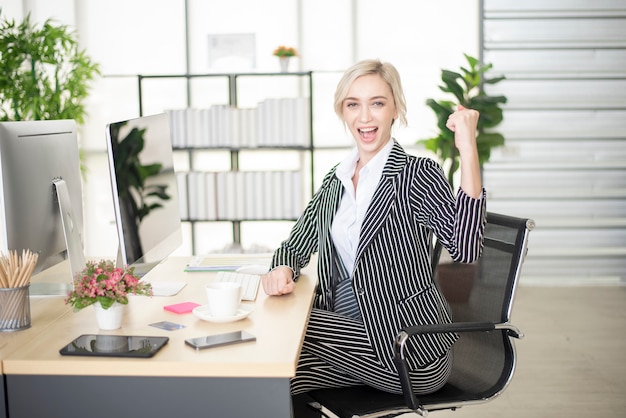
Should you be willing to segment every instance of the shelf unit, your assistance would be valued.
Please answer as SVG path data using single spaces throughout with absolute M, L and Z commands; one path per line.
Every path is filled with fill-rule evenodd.
M 225 151 L 229 153 L 230 159 L 230 172 L 240 171 L 240 151 L 289 150 L 308 153 L 308 158 L 310 181 L 310 196 L 314 194 L 314 173 L 315 163 L 314 159 L 313 122 L 313 83 L 312 70 L 303 72 L 252 72 L 230 73 L 182 74 L 137 75 L 139 104 L 139 115 L 144 116 L 144 81 L 154 79 L 184 79 L 186 83 L 186 104 L 188 109 L 192 109 L 192 94 L 191 83 L 193 79 L 208 78 L 219 78 L 227 80 L 228 96 L 228 103 L 223 104 L 237 109 L 239 92 L 238 81 L 245 78 L 279 77 L 304 79 L 304 91 L 299 92 L 300 97 L 308 98 L 307 130 L 308 140 L 306 145 L 256 146 L 249 146 L 237 147 L 224 145 L 203 147 L 174 147 L 175 152 L 188 152 L 189 172 L 194 171 L 193 158 L 193 153 L 203 151 Z M 248 221 L 292 221 L 296 218 L 240 219 L 232 219 L 216 219 L 212 221 L 223 221 L 232 223 L 233 243 L 237 245 L 241 244 L 241 222 Z M 183 221 L 191 223 L 191 242 L 192 252 L 196 254 L 195 233 L 195 222 L 209 222 L 213 220 L 200 220 L 184 218 Z M 189 197 L 187 192 L 187 204 L 189 204 Z

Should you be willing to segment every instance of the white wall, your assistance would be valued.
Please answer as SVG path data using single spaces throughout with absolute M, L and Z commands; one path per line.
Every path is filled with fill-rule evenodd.
M 428 1 L 402 0 L 266 0 L 262 2 L 255 0 L 189 0 L 190 72 L 208 72 L 208 34 L 256 33 L 257 71 L 277 71 L 278 65 L 271 52 L 279 44 L 294 45 L 302 55 L 295 62 L 300 70 L 314 70 L 314 137 L 317 144 L 350 144 L 332 109 L 332 96 L 341 71 L 357 60 L 374 57 L 394 63 L 402 75 L 408 106 L 409 126 L 394 133 L 401 143 L 409 145 L 435 131 L 434 117 L 424 103 L 427 97 L 439 97 L 438 83 L 440 68 L 456 68 L 464 62 L 463 53 L 478 55 L 479 35 L 479 0 L 450 0 Z M 33 20 L 40 22 L 50 17 L 77 28 L 81 44 L 95 61 L 100 63 L 105 76 L 96 83 L 88 102 L 90 115 L 81 133 L 81 143 L 88 152 L 89 174 L 84 188 L 86 227 L 86 254 L 108 256 L 116 251 L 113 213 L 105 157 L 104 127 L 109 122 L 138 116 L 136 74 L 185 73 L 185 47 L 184 0 L 176 0 L 3 0 L 2 15 L 18 19 L 31 12 Z M 184 97 L 176 85 L 161 88 L 154 96 L 151 110 L 159 111 L 160 101 L 173 107 L 185 105 Z M 276 224 L 267 229 L 255 224 L 255 237 L 265 237 L 258 244 L 274 247 L 284 236 L 290 225 Z M 207 231 L 207 250 L 227 242 L 229 229 L 216 224 L 216 229 Z M 320 153 L 318 166 L 325 168 L 335 163 L 341 155 Z

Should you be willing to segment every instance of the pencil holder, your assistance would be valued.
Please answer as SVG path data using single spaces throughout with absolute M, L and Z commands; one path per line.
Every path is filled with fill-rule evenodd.
M 30 302 L 29 295 L 29 285 L 12 288 L 0 288 L 0 332 L 8 332 L 21 330 L 29 328 L 31 325 Z

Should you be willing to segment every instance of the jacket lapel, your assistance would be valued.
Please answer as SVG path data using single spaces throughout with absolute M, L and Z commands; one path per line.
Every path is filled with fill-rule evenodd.
M 343 190 L 343 186 L 340 180 L 334 175 L 327 187 L 327 191 L 321 194 L 322 201 L 320 202 L 320 206 L 327 209 L 321 211 L 319 244 L 318 255 L 319 269 L 318 274 L 322 277 L 331 278 L 333 261 L 332 256 L 333 252 L 332 247 L 331 226 L 341 200 Z M 319 299 L 318 301 L 319 307 L 323 309 L 333 310 L 329 303 L 332 299 L 332 289 L 330 280 L 319 280 L 317 291 Z
M 323 218 L 320 223 L 323 227 L 321 233 L 321 246 L 324 246 L 332 240 L 330 235 L 332 223 L 340 203 L 343 191 L 343 186 L 340 180 L 334 175 L 328 185 L 328 193 L 321 193 L 322 199 L 320 206 L 324 208 L 328 208 L 328 210 L 323 210 L 321 214 Z
M 397 192 L 397 178 L 406 163 L 407 155 L 400 145 L 394 141 L 394 145 L 384 167 L 381 179 L 375 191 L 365 216 L 361 229 L 359 244 L 357 250 L 356 259 L 357 264 L 364 250 L 374 238 L 382 226 L 390 211 L 395 202 L 395 196 Z

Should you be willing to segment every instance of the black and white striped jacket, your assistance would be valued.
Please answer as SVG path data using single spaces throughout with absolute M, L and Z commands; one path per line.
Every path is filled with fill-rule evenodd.
M 363 222 L 357 251 L 352 283 L 364 324 L 374 349 L 382 362 L 392 369 L 393 341 L 401 327 L 451 321 L 447 305 L 434 284 L 431 271 L 430 251 L 434 232 L 455 261 L 470 262 L 476 260 L 481 253 L 486 215 L 485 191 L 481 199 L 472 199 L 460 190 L 455 199 L 439 165 L 431 159 L 408 155 L 400 145 L 395 142 Z M 289 265 L 297 274 L 309 261 L 312 254 L 318 252 L 318 292 L 314 307 L 329 310 L 330 280 L 332 271 L 331 254 L 331 226 L 343 192 L 343 186 L 335 174 L 335 167 L 326 175 L 320 188 L 314 195 L 288 237 L 275 252 L 272 266 Z M 436 336 L 424 336 L 412 341 L 414 356 L 408 359 L 411 368 L 430 363 L 448 350 L 456 339 L 456 334 L 444 334 Z

